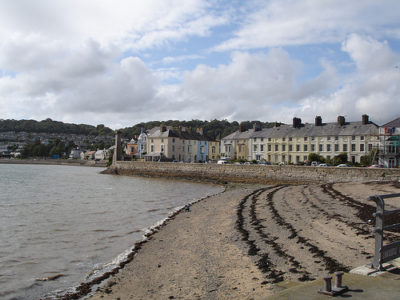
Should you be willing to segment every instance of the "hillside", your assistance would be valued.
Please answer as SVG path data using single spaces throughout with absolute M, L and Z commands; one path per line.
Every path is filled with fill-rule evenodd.
M 240 124 L 236 121 L 230 122 L 226 120 L 217 120 L 207 121 L 195 120 L 187 121 L 170 120 L 166 121 L 153 121 L 142 123 L 137 124 L 131 127 L 121 129 L 122 135 L 125 138 L 131 138 L 136 135 L 139 135 L 141 131 L 141 128 L 148 129 L 164 124 L 168 126 L 178 127 L 180 126 L 189 127 L 194 130 L 197 128 L 203 128 L 203 133 L 207 139 L 212 140 L 226 136 L 239 129 L 239 126 L 241 126 L 243 130 L 247 130 L 253 127 L 253 124 L 259 122 L 263 128 L 273 127 L 273 123 L 256 121 L 245 121 L 240 123 Z
M 107 135 L 113 135 L 114 131 L 110 128 L 106 127 L 102 124 L 95 126 L 83 124 L 77 124 L 65 123 L 57 121 L 54 121 L 48 118 L 48 119 L 42 121 L 28 120 L 0 120 L 0 132 L 7 132 L 11 131 L 18 132 L 26 132 L 30 133 L 34 132 L 39 133 L 50 133 L 69 134 L 88 135 L 92 136 Z

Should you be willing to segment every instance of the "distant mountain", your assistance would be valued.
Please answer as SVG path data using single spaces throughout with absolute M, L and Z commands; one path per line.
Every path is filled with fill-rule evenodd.
M 10 131 L 21 132 L 53 133 L 66 134 L 74 134 L 95 136 L 104 135 L 113 135 L 114 131 L 110 128 L 106 127 L 102 124 L 95 126 L 83 124 L 75 124 L 65 123 L 53 120 L 48 118 L 48 119 L 42 121 L 28 120 L 4 120 L 0 119 L 0 132 L 6 132 Z
M 196 130 L 198 128 L 203 128 L 203 133 L 207 139 L 211 140 L 215 140 L 226 136 L 236 131 L 241 127 L 243 131 L 252 128 L 255 123 L 260 123 L 262 128 L 272 127 L 274 123 L 255 121 L 245 121 L 240 123 L 240 124 L 236 121 L 230 122 L 226 120 L 217 120 L 207 121 L 195 120 L 187 121 L 170 120 L 166 121 L 153 121 L 142 123 L 137 124 L 131 127 L 121 129 L 122 137 L 127 138 L 131 138 L 135 136 L 140 134 L 142 128 L 147 129 L 147 130 L 162 124 L 169 126 L 177 127 L 182 126 L 192 128 L 192 130 Z

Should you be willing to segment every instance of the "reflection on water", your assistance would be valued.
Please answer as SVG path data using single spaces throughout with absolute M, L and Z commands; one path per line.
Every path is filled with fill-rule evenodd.
M 137 240 L 141 238 L 146 228 L 167 216 L 173 208 L 179 207 L 187 203 L 221 191 L 221 187 L 212 185 L 155 179 L 104 175 L 98 174 L 102 169 L 85 167 L 34 165 L 0 165 L 0 299 L 34 299 L 56 290 L 64 290 L 79 283 L 93 270 L 100 269 L 111 262 L 118 263 L 124 252 L 130 249 Z M 43 281 L 50 278 L 54 280 Z

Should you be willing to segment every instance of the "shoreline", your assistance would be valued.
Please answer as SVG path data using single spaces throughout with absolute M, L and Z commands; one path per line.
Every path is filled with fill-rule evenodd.
M 76 166 L 97 167 L 106 168 L 107 162 L 105 161 L 96 161 L 80 160 L 58 159 L 52 159 L 48 158 L 50 159 L 0 159 L 0 164 L 21 164 L 44 165 L 59 165 Z
M 264 299 L 283 289 L 286 281 L 301 282 L 321 278 L 327 274 L 340 270 L 347 271 L 355 267 L 369 263 L 373 250 L 373 235 L 361 225 L 357 225 L 357 221 L 364 222 L 364 216 L 358 219 L 358 203 L 364 203 L 364 207 L 371 206 L 366 199 L 372 192 L 387 193 L 399 188 L 391 183 L 337 183 L 339 184 L 287 185 L 274 186 L 241 184 L 229 184 L 224 192 L 197 201 L 191 208 L 190 212 L 179 211 L 155 231 L 150 234 L 145 242 L 135 245 L 137 250 L 131 257 L 132 259 L 99 285 L 89 299 L 95 300 L 110 299 Z M 335 210 L 346 208 L 340 218 Z M 325 207 L 328 198 L 337 200 L 329 200 L 330 208 Z M 393 233 L 391 238 L 400 237 L 399 233 Z M 315 214 L 310 219 L 307 214 Z M 346 226 L 346 234 L 342 233 Z M 292 214 L 303 216 L 299 218 Z
M 102 274 L 94 278 L 87 282 L 80 283 L 78 286 L 74 287 L 75 291 L 66 293 L 56 297 L 56 299 L 68 300 L 73 299 L 79 299 L 83 297 L 93 297 L 95 294 L 100 289 L 114 276 L 120 272 L 126 265 L 132 262 L 137 254 L 142 248 L 142 246 L 151 240 L 153 235 L 154 235 L 161 230 L 177 217 L 176 216 L 184 212 L 185 206 L 177 207 L 165 218 L 157 222 L 148 228 L 140 240 L 136 241 L 124 260 L 120 261 L 117 267 L 108 272 Z M 227 188 L 222 186 L 224 188 L 221 192 L 188 202 L 190 206 L 205 200 L 216 196 L 225 193 Z M 97 291 L 91 289 L 97 286 Z

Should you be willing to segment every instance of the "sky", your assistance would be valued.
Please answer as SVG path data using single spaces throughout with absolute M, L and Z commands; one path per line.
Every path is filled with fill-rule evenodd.
M 157 120 L 220 120 L 237 121 L 254 120 L 291 123 L 294 116 L 305 122 L 314 122 L 315 116 L 321 116 L 324 122 L 335 122 L 339 115 L 345 116 L 347 121 L 360 121 L 363 114 L 368 114 L 371 120 L 379 125 L 400 117 L 400 0 L 360 1 L 336 0 L 247 0 L 145 0 L 1 0 L 0 5 L 0 119 L 51 119 L 70 123 L 98 125 L 103 124 L 114 129 L 132 126 L 141 122 Z

